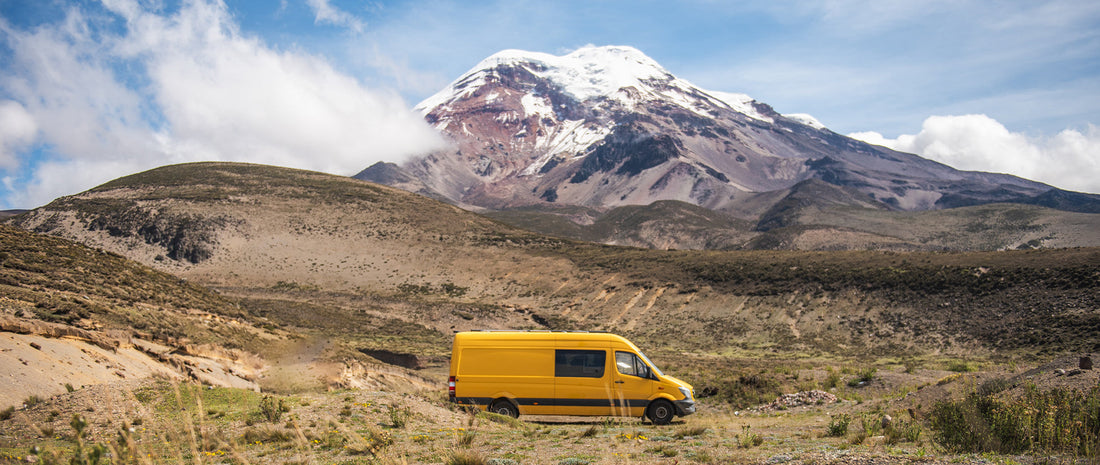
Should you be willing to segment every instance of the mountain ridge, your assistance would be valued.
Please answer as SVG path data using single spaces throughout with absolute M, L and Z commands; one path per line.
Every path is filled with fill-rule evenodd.
M 1072 212 L 1100 212 L 1100 196 L 1061 191 L 1044 184 L 1005 174 L 960 171 L 938 162 L 876 146 L 832 132 L 808 114 L 783 115 L 746 95 L 700 89 L 677 77 L 638 50 L 628 47 L 584 47 L 564 56 L 509 50 L 494 54 L 416 107 L 428 122 L 453 141 L 453 148 L 412 159 L 400 165 L 373 165 L 354 177 L 401 187 L 467 208 L 491 211 L 557 205 L 579 206 L 606 212 L 618 207 L 676 200 L 761 223 L 775 204 L 760 204 L 763 199 L 781 200 L 783 191 L 812 178 L 862 194 L 848 206 L 880 204 L 897 211 L 926 211 L 996 203 L 1030 203 Z

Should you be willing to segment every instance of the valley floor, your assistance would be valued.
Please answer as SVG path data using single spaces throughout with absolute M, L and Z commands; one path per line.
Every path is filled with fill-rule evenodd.
M 945 385 L 966 388 L 1000 376 L 987 373 L 956 373 L 928 383 L 940 373 L 932 371 L 908 373 L 903 367 L 885 368 L 866 387 L 848 382 L 831 389 L 841 400 L 738 410 L 712 397 L 699 400 L 699 413 L 659 427 L 635 418 L 572 417 L 522 417 L 518 420 L 485 413 L 466 411 L 447 403 L 444 391 L 344 390 L 275 396 L 242 389 L 205 386 L 158 377 L 85 387 L 43 399 L 33 399 L 32 405 L 6 411 L 0 426 L 0 463 L 67 463 L 72 457 L 89 458 L 97 449 L 110 455 L 112 463 L 385 463 L 508 464 L 749 463 L 773 464 L 1002 463 L 1097 463 L 1098 457 L 1080 457 L 1077 453 L 1023 455 L 955 454 L 937 444 L 921 412 L 922 403 L 946 396 Z M 1049 366 L 1032 372 L 1018 371 L 1039 382 L 1059 375 Z M 1096 385 L 1098 373 L 1087 372 L 1074 381 Z M 884 414 L 893 416 L 889 432 L 880 427 Z

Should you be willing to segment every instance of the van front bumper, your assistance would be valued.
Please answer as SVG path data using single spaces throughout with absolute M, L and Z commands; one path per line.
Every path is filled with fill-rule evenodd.
M 696 409 L 694 401 L 689 399 L 682 400 L 676 401 L 674 403 L 677 410 L 677 416 L 684 416 L 689 415 L 695 413 Z

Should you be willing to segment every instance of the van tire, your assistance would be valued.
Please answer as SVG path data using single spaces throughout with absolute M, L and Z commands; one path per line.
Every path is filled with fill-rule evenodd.
M 498 399 L 491 404 L 489 408 L 489 412 L 495 413 L 513 418 L 518 418 L 519 414 L 517 407 L 510 401 L 505 399 Z
M 675 411 L 673 405 L 665 399 L 659 399 L 650 404 L 646 412 L 646 415 L 654 425 L 666 425 L 671 422 L 675 415 Z

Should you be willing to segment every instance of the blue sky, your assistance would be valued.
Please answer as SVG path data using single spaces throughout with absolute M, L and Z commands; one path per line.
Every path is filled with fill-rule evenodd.
M 1071 190 L 1100 192 L 1100 21 L 1100 3 L 1077 1 L 858 0 L 694 1 L 486 1 L 482 2 L 325 0 L 240 1 L 110 1 L 0 0 L 0 208 L 30 208 L 126 174 L 166 164 L 202 160 L 238 160 L 297 167 L 349 175 L 377 161 L 395 161 L 442 146 L 443 141 L 408 110 L 487 56 L 506 47 L 561 55 L 586 44 L 635 46 L 673 73 L 705 89 L 746 93 L 784 113 L 810 113 L 834 131 L 943 161 L 959 168 L 1012 173 Z

